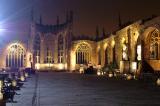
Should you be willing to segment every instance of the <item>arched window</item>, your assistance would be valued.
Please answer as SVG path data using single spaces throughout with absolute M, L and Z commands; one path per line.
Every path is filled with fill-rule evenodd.
M 17 68 L 24 67 L 24 63 L 25 57 L 26 55 L 24 54 L 26 54 L 24 48 L 22 47 L 23 46 L 17 43 L 13 44 L 8 48 L 6 59 L 6 67 L 11 68 Z
M 58 40 L 58 63 L 63 63 L 64 57 L 64 45 L 63 36 L 61 35 L 59 35 Z
M 45 63 L 53 63 L 52 58 L 52 54 L 51 50 L 47 47 L 47 51 L 46 54 L 47 52 L 46 59 Z
M 79 45 L 76 51 L 76 64 L 88 64 L 90 62 L 91 58 L 91 52 L 90 47 L 86 44 L 83 43 Z
M 40 63 L 40 36 L 37 34 L 34 39 L 34 47 L 33 45 L 34 53 L 35 63 Z
M 158 31 L 156 30 L 155 30 L 151 33 L 150 40 L 150 59 L 156 59 L 157 60 L 159 56 L 158 53 L 159 55 L 160 41 L 160 35 Z

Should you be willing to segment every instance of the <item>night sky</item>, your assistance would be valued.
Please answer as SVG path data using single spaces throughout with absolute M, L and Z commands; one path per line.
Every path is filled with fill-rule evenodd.
M 29 29 L 30 13 L 33 5 L 34 9 L 35 17 L 37 21 L 41 13 L 43 20 L 44 25 L 45 24 L 55 24 L 56 22 L 56 17 L 59 16 L 62 23 L 65 19 L 67 10 L 73 10 L 74 12 L 74 35 L 82 35 L 80 34 L 93 36 L 95 34 L 96 26 L 98 26 L 102 30 L 103 26 L 107 32 L 105 33 L 109 33 L 115 30 L 116 30 L 118 23 L 118 15 L 120 12 L 122 21 L 124 23 L 130 20 L 133 21 L 143 18 L 151 16 L 153 14 L 159 15 L 160 13 L 160 0 L 34 0 L 34 4 L 32 0 L 0 0 L 0 21 L 1 25 L 0 26 L 1 28 L 5 28 L 6 30 L 0 32 L 1 37 L 3 34 L 3 38 L 9 39 L 14 38 L 12 39 L 26 38 L 29 34 Z

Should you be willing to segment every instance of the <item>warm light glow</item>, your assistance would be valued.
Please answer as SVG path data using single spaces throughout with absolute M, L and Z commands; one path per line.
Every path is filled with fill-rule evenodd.
M 138 57 L 137 55 L 137 60 L 139 60 L 140 62 L 141 58 L 141 45 L 138 45 L 137 48 L 137 53 Z
M 71 51 L 71 56 L 70 57 L 71 61 L 70 65 L 71 64 L 70 70 L 75 70 L 76 60 L 75 52 L 73 51 Z
M 16 87 L 17 85 L 17 84 L 16 80 L 13 80 L 12 82 L 12 86 Z
M 20 79 L 21 81 L 25 81 L 25 80 L 24 76 L 21 76 Z
M 104 50 L 107 48 L 108 44 L 106 42 L 104 45 Z
M 25 77 L 27 78 L 28 77 L 28 73 L 25 73 Z
M 33 62 L 33 58 L 30 57 L 33 57 L 32 54 L 33 53 L 27 52 L 27 58 L 26 56 L 27 62 L 26 63 L 26 67 L 31 68 L 31 62 Z
M 113 41 L 112 39 L 112 47 L 114 47 L 115 43 L 114 39 Z
M 4 81 L 0 80 L 0 90 L 3 86 L 3 82 Z
M 158 86 L 160 86 L 160 78 L 158 78 L 156 83 L 157 83 Z
M 125 44 L 123 44 L 123 50 L 125 51 L 127 48 Z
M 39 70 L 40 68 L 40 64 L 38 63 L 35 64 L 35 69 Z
M 0 92 L 0 100 L 3 100 L 3 94 L 4 93 Z
M 101 74 L 101 72 L 99 71 L 97 71 L 97 75 L 100 76 Z
M 80 67 L 80 68 L 79 72 L 82 73 L 84 73 L 84 67 Z
M 122 57 L 123 55 L 123 60 L 127 60 L 128 57 L 127 52 L 127 47 L 124 43 L 123 45 L 123 52 Z
M 132 79 L 132 75 L 128 74 L 130 75 L 127 75 L 127 80 L 131 80 Z
M 58 66 L 59 70 L 63 70 L 64 68 L 64 64 L 59 64 Z
M 137 70 L 137 62 L 132 62 L 132 70 L 135 71 Z
M 125 38 L 123 37 L 121 40 L 122 45 L 125 41 Z
M 112 78 L 110 77 L 113 77 L 113 75 L 114 74 L 110 73 L 109 72 L 108 77 Z

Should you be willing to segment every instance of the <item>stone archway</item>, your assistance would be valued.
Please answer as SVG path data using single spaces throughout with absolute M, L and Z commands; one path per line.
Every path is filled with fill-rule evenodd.
M 159 71 L 160 71 L 160 33 L 158 29 L 156 28 L 150 27 L 146 29 L 143 35 L 142 40 L 142 58 L 144 71 L 148 72 Z
M 82 43 L 80 44 L 79 44 L 76 50 L 76 64 L 88 64 L 91 60 L 91 49 L 87 44 L 83 43 Z
M 25 65 L 26 55 L 26 51 L 24 47 L 21 43 L 14 43 L 10 44 L 7 48 L 6 53 L 6 66 L 5 64 L 6 68 L 12 69 L 10 68 L 23 68 Z

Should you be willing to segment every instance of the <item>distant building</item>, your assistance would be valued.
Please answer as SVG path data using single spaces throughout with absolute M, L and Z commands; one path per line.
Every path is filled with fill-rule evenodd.
M 95 37 L 97 39 L 90 39 L 86 37 L 73 38 L 72 30 L 73 20 L 73 13 L 71 12 L 67 17 L 66 22 L 60 23 L 57 17 L 57 25 L 43 25 L 41 18 L 39 23 L 31 22 L 31 32 L 28 45 L 19 41 L 8 44 L 2 51 L 1 56 L 0 67 L 8 69 L 15 68 L 23 68 L 30 67 L 34 68 L 38 70 L 69 70 L 67 71 L 79 70 L 81 65 L 92 65 L 96 67 L 106 67 L 109 65 L 113 65 L 123 73 L 128 72 L 142 72 L 151 71 L 155 72 L 156 71 L 160 71 L 160 17 L 152 17 L 144 20 L 140 20 L 136 22 L 120 27 L 120 29 L 116 31 L 112 34 L 99 38 Z

